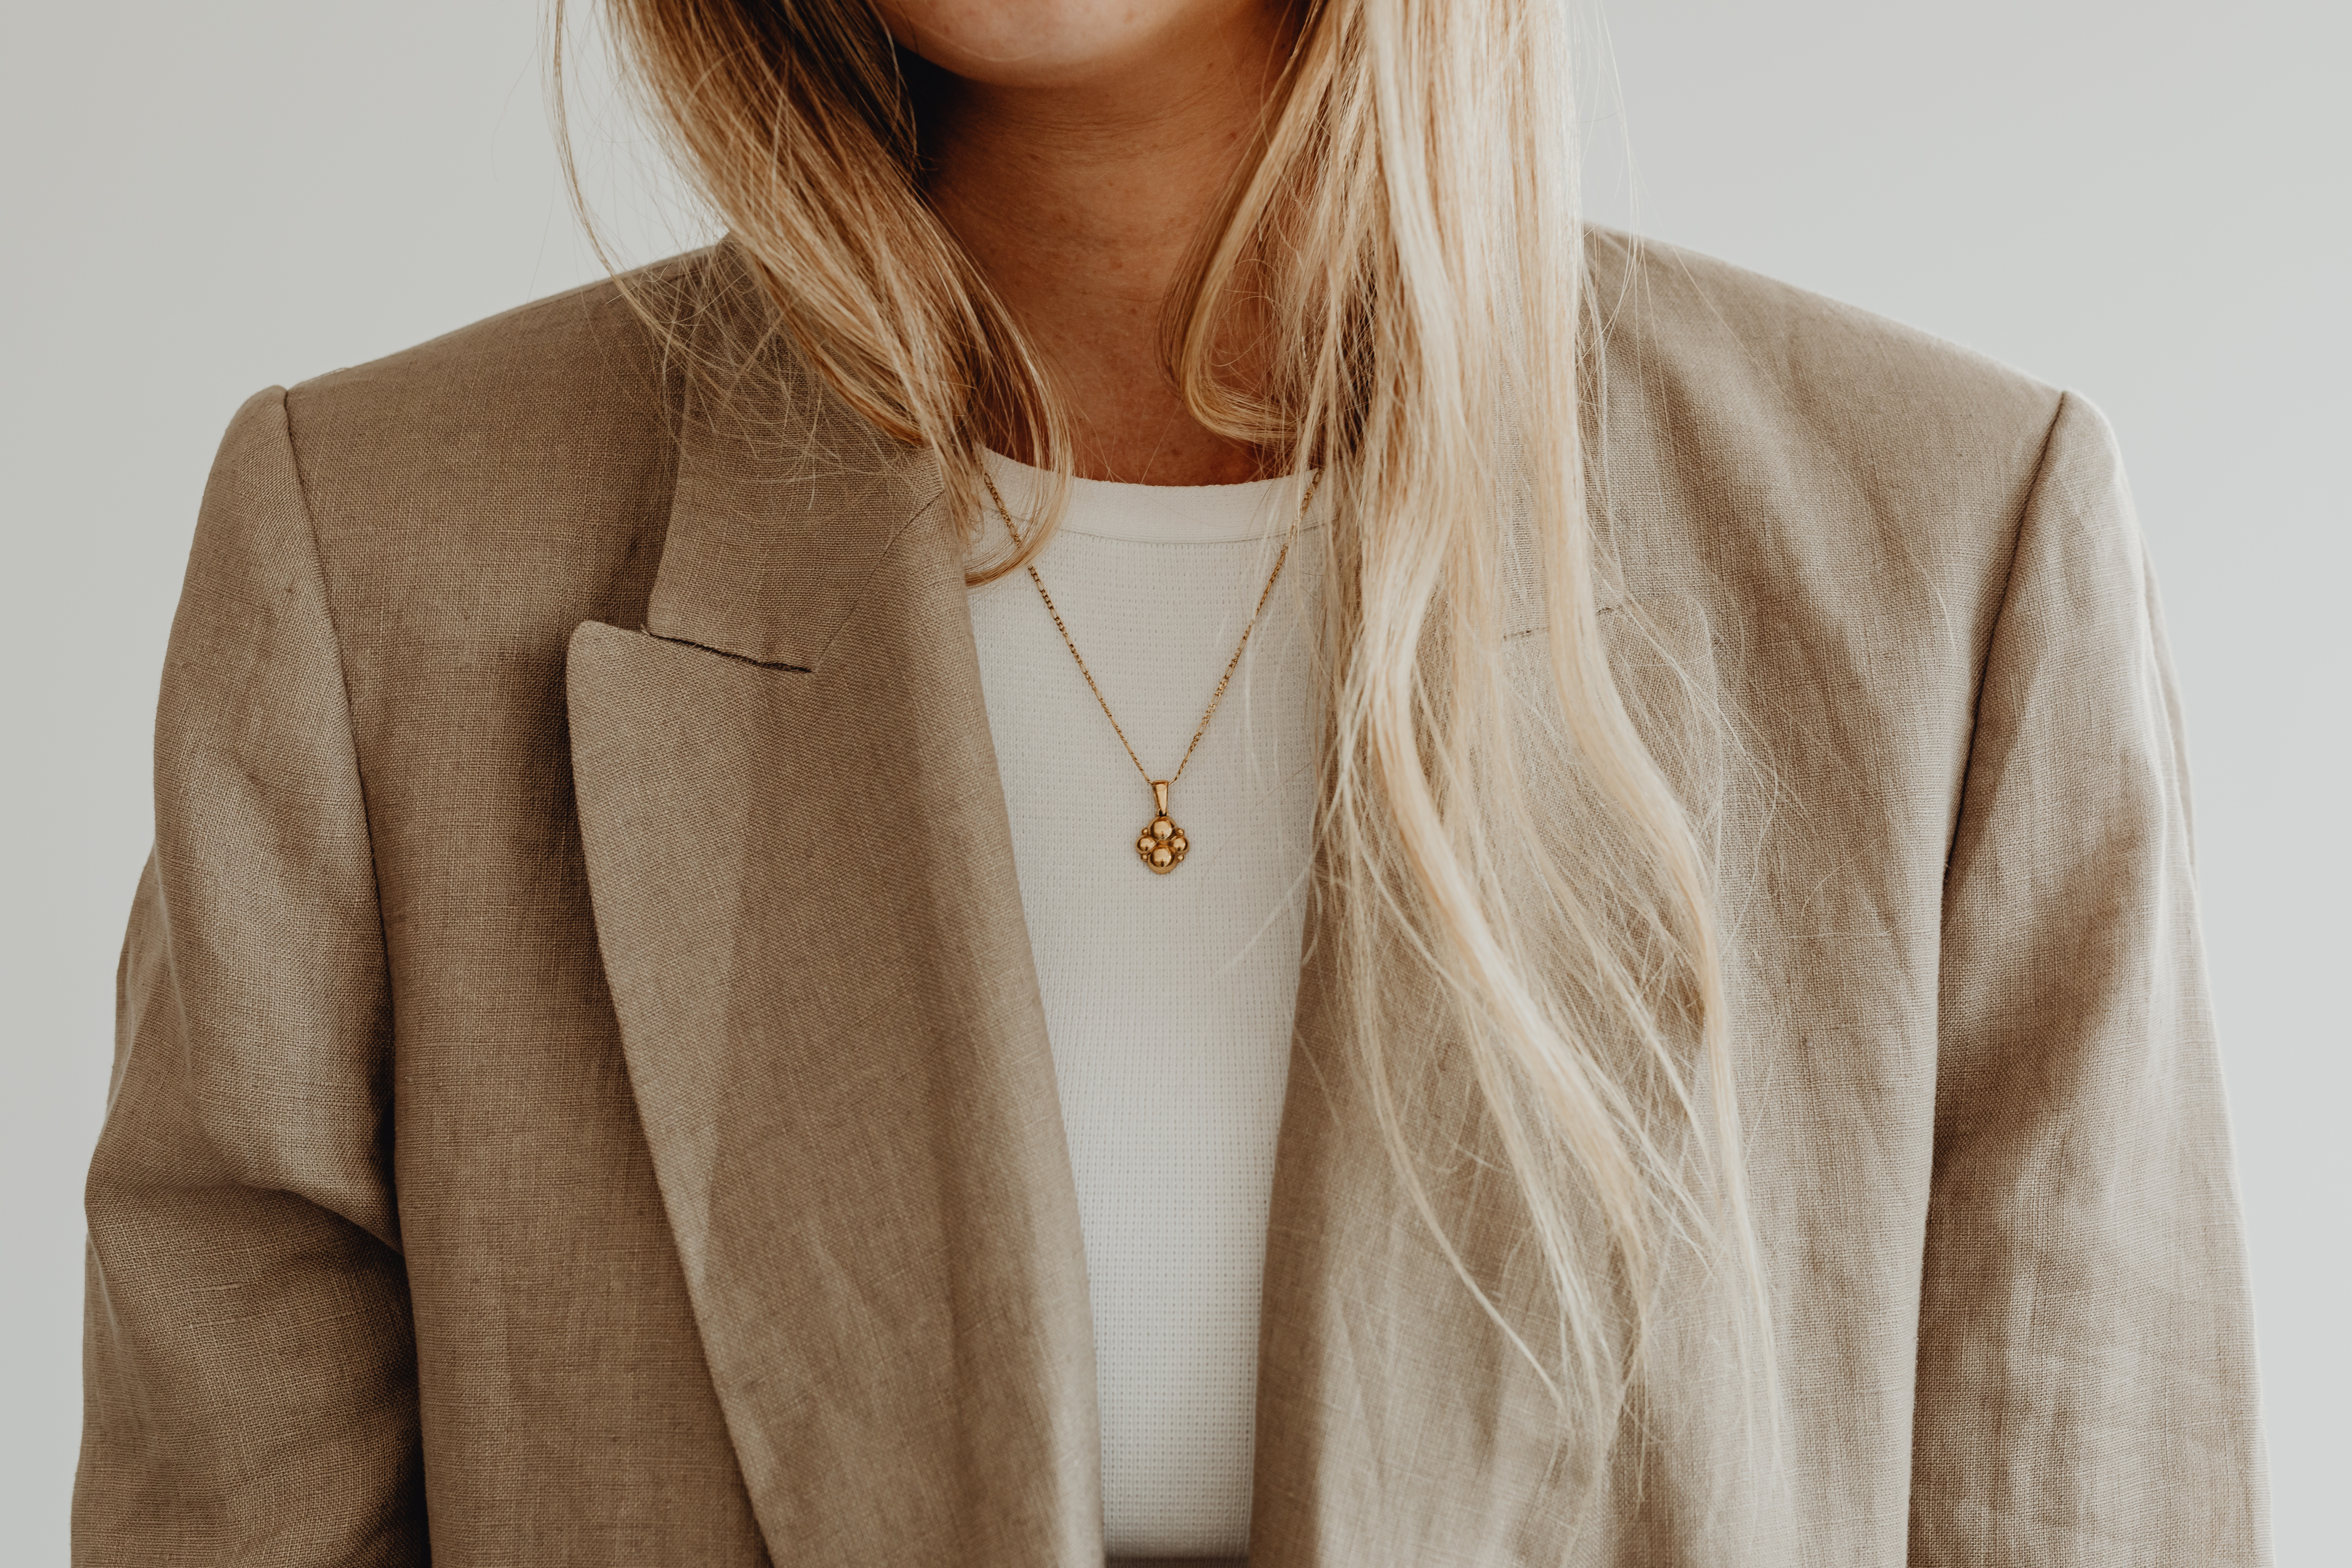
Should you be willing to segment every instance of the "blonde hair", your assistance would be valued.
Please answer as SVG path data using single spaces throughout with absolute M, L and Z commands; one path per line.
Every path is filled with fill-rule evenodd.
M 1607 1446 L 1640 1365 L 1664 1237 L 1682 1236 L 1748 1289 L 1731 1293 L 1769 1378 L 1769 1315 L 1745 1191 L 1715 894 L 1692 823 L 1631 722 L 1602 645 L 1588 474 L 1595 336 L 1582 268 L 1564 21 L 1554 0 L 1308 0 L 1263 128 L 1166 313 L 1168 366 L 1202 424 L 1267 452 L 1337 497 L 1323 605 L 1326 732 L 1318 896 L 1337 900 L 1354 1055 L 1401 1184 L 1460 1278 L 1550 1389 L 1570 1428 Z M 1066 479 L 1073 462 L 1068 422 L 1026 337 L 924 196 L 913 73 L 865 0 L 611 0 L 617 35 L 676 145 L 803 357 L 874 426 L 936 453 L 950 513 L 969 530 L 980 520 L 983 440 L 992 437 Z M 1491 1136 L 1522 1197 L 1559 1311 L 1549 1357 L 1514 1329 L 1447 1237 L 1407 1133 L 1406 1087 L 1450 1041 L 1470 1068 Z M 1552 701 L 1532 719 L 1504 668 L 1507 584 L 1530 564 L 1540 578 Z M 1439 1006 L 1434 1026 L 1406 1031 L 1379 996 L 1398 980 Z M 1224 351 L 1239 329 L 1266 347 L 1242 377 Z M 985 575 L 1022 565 L 1050 537 L 1053 508 L 1023 546 Z

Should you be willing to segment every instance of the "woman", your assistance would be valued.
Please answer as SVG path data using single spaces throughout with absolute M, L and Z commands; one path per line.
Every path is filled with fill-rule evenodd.
M 75 1510 L 81 1562 L 1071 1563 L 1186 1556 L 1293 1563 L 2260 1563 L 2267 1554 L 2249 1310 L 2200 953 L 2178 710 L 2153 591 L 2106 426 L 2083 402 L 1942 343 L 1718 265 L 1576 228 L 1556 21 L 1541 0 L 790 4 L 626 0 L 621 32 L 730 234 L 727 243 L 247 404 L 209 484 L 162 696 L 156 849 L 131 920 L 114 1091 L 91 1178 L 88 1422 Z

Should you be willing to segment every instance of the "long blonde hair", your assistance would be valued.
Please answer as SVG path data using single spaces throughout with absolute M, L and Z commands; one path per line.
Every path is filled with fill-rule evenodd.
M 1570 1428 L 1607 1440 L 1638 1366 L 1664 1237 L 1685 1237 L 1745 1280 L 1748 1330 L 1769 1323 L 1744 1187 L 1715 891 L 1691 821 L 1629 720 L 1602 643 L 1589 473 L 1592 331 L 1576 205 L 1566 30 L 1557 0 L 1307 0 L 1259 137 L 1166 313 L 1168 367 L 1202 424 L 1266 451 L 1337 497 L 1323 605 L 1326 732 L 1318 895 L 1338 900 L 1341 983 L 1360 999 L 1351 1047 L 1402 1184 L 1464 1282 L 1556 1395 Z M 803 357 L 876 427 L 936 453 L 950 516 L 977 525 L 984 440 L 992 436 L 1065 479 L 1073 461 L 1069 428 L 1045 367 L 925 196 L 911 74 L 866 0 L 611 0 L 616 34 L 669 135 Z M 1549 1357 L 1514 1330 L 1447 1237 L 1407 1133 L 1402 1089 L 1444 1040 L 1458 1045 L 1526 1210 L 1559 1310 Z M 1533 722 L 1504 668 L 1508 584 L 1533 564 L 1548 633 L 1550 702 Z M 1402 974 L 1441 1007 L 1433 1030 L 1394 1038 L 1376 995 Z M 1245 384 L 1219 348 L 1244 321 L 1269 333 Z M 990 574 L 1021 565 L 1051 537 L 1052 511 Z M 1528 782 L 1538 762 L 1549 769 L 1540 809 Z

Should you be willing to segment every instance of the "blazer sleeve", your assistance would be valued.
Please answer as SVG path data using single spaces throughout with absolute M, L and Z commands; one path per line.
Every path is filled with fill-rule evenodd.
M 282 390 L 248 400 L 229 427 L 209 479 L 167 657 L 156 728 L 155 842 L 135 897 L 120 968 L 117 1042 L 106 1117 L 89 1177 L 84 1430 L 72 1511 L 76 1564 L 390 1564 L 426 1560 L 414 1346 L 390 1166 L 392 1088 L 389 986 L 365 808 L 324 577 L 289 439 Z
M 1942 944 L 1938 1082 L 1915 1417 L 1911 1561 L 1916 1565 L 2168 1564 L 2208 1568 L 2269 1562 L 2265 1462 L 2257 1411 L 2254 1344 L 2239 1206 L 2198 918 L 2189 788 L 2177 694 L 2157 599 L 2110 429 L 2095 409 L 2071 395 L 2061 404 L 2023 520 L 1988 656 L 1947 880 Z

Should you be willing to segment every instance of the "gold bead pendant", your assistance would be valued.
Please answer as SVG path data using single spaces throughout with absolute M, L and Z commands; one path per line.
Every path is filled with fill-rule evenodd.
M 1189 847 L 1188 837 L 1169 816 L 1168 805 L 1170 781 L 1151 781 L 1158 813 L 1136 840 L 1136 849 L 1144 865 L 1156 874 L 1165 875 L 1184 860 Z
M 1140 860 L 1155 874 L 1165 875 L 1184 860 L 1190 845 L 1186 835 L 1168 814 L 1168 796 L 1172 783 L 1180 777 L 1210 725 L 1279 575 L 1307 511 L 1313 501 L 1320 478 L 1319 471 L 1309 480 L 1289 534 L 1277 553 L 1252 614 L 1171 779 L 1151 781 L 1076 645 L 1033 561 L 1025 570 L 1091 693 L 1139 772 L 1153 789 L 1158 812 L 1134 843 Z M 981 478 L 1017 551 L 1024 540 L 993 481 L 983 468 Z

